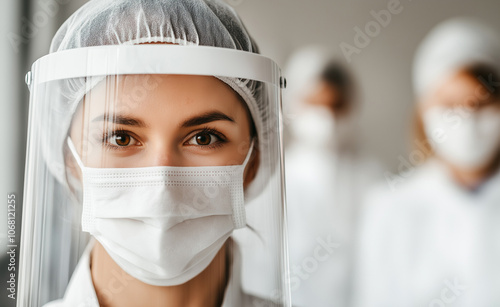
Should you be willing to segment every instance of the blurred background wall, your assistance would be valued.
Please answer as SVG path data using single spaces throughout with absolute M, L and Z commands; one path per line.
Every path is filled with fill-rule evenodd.
M 351 70 L 358 83 L 360 101 L 362 105 L 362 143 L 365 150 L 383 162 L 391 172 L 396 171 L 400 162 L 407 154 L 410 147 L 414 104 L 411 86 L 411 66 L 414 50 L 425 34 L 436 24 L 445 19 L 455 16 L 472 16 L 482 20 L 500 33 L 500 0 L 480 0 L 476 1 L 460 0 L 373 0 L 367 1 L 335 0 L 224 0 L 235 8 L 261 48 L 262 53 L 274 59 L 283 67 L 289 55 L 298 47 L 311 44 L 328 46 Z M 28 104 L 29 91 L 24 83 L 24 76 L 34 60 L 48 52 L 51 37 L 66 18 L 86 1 L 82 0 L 0 0 L 0 123 L 3 136 L 0 142 L 0 200 L 0 252 L 0 272 L 6 272 L 8 260 L 5 256 L 7 249 L 7 195 L 14 192 L 18 201 L 16 217 L 20 218 Z M 7 294 L 0 290 L 0 306 L 9 306 L 6 299 Z M 390 19 L 384 14 L 382 22 L 377 20 L 381 10 L 390 11 Z M 346 57 L 340 45 L 350 49 L 350 56 Z M 7 275 L 1 274 L 2 283 Z M 20 219 L 18 221 L 17 235 L 19 233 Z

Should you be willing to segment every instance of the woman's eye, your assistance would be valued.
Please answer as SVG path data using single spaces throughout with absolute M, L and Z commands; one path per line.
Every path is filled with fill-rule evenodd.
M 128 146 L 135 145 L 138 143 L 131 135 L 127 133 L 120 132 L 113 134 L 110 138 L 109 136 L 108 141 L 111 145 L 123 147 Z
M 192 137 L 188 144 L 193 145 L 204 146 L 211 145 L 220 140 L 218 137 L 211 133 L 205 132 L 201 132 L 196 134 L 196 135 Z

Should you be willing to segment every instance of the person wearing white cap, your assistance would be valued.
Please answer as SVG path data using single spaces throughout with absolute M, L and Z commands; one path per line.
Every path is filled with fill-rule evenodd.
M 291 306 L 286 278 L 286 244 L 285 240 L 280 98 L 285 82 L 277 65 L 270 59 L 258 54 L 258 48 L 233 8 L 221 0 L 91 0 L 74 13 L 61 27 L 53 38 L 49 54 L 36 61 L 26 79 L 30 92 L 30 115 L 17 306 L 30 307 L 48 306 L 53 307 L 99 306 L 114 307 L 156 306 L 197 307 Z M 257 218 L 272 232 L 260 235 L 264 242 L 256 251 L 269 251 L 280 256 L 273 267 L 260 274 L 255 282 L 275 281 L 276 293 L 253 294 L 243 287 L 243 262 L 251 260 L 251 255 L 242 253 L 245 242 L 233 241 L 233 233 L 253 228 L 254 222 L 247 217 L 247 209 L 256 198 L 267 206 Z
M 384 307 L 439 306 L 468 306 L 481 307 L 500 306 L 500 200 L 500 43 L 498 34 L 474 19 L 456 18 L 444 22 L 431 31 L 417 50 L 414 63 L 414 89 L 417 101 L 416 147 L 410 154 L 416 166 L 400 176 L 396 184 L 380 187 L 371 194 L 366 204 L 357 256 L 358 262 L 356 282 L 356 306 Z
M 313 306 L 317 307 L 338 306 L 348 306 L 352 269 L 352 245 L 359 206 L 364 192 L 377 178 L 378 165 L 361 153 L 357 145 L 357 107 L 353 79 L 344 67 L 326 50 L 320 47 L 308 46 L 293 53 L 288 63 L 286 72 L 288 84 L 287 92 L 284 96 L 284 106 L 286 121 L 286 174 L 291 275 L 292 300 L 296 306 Z

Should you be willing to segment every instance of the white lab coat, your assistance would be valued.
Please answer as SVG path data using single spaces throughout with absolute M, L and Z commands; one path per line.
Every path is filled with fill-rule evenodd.
M 99 307 L 96 293 L 92 281 L 90 269 L 90 253 L 94 243 L 90 243 L 82 255 L 73 275 L 63 298 L 59 300 L 48 303 L 44 307 Z M 240 272 L 241 262 L 241 256 L 237 245 L 233 243 L 233 266 L 225 293 L 224 301 L 221 307 L 236 307 L 277 306 L 270 302 L 247 294 L 242 291 L 240 284 L 241 276 Z M 119 279 L 114 287 L 119 291 Z
M 286 152 L 286 178 L 291 278 L 292 302 L 297 306 L 329 307 L 333 306 L 348 307 L 351 287 L 353 240 L 358 211 L 364 193 L 378 177 L 379 168 L 377 164 L 370 162 L 353 151 L 339 152 L 304 145 L 296 141 Z
M 485 307 L 500 306 L 500 171 L 474 192 L 467 191 L 458 186 L 444 167 L 436 161 L 430 161 L 397 186 L 395 192 L 386 187 L 381 187 L 372 193 L 366 204 L 357 256 L 359 262 L 356 286 L 356 306 L 385 307 L 439 306 L 462 307 Z

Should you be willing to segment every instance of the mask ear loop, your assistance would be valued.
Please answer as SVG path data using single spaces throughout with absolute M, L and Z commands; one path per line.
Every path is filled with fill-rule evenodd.
M 242 166 L 246 167 L 253 153 L 253 151 L 255 143 L 255 138 L 252 138 L 249 150 L 246 157 L 244 162 L 243 162 Z M 264 239 L 257 231 L 254 227 L 247 223 L 245 223 L 245 227 L 246 227 L 253 233 L 257 236 L 263 245 L 265 244 L 265 240 Z
M 87 232 L 93 234 L 95 227 L 95 223 L 92 212 L 93 210 L 91 206 L 86 202 L 85 197 L 86 199 L 85 192 L 85 186 L 84 188 L 83 202 L 82 221 L 82 231 Z M 85 167 L 77 152 L 76 148 L 73 143 L 70 137 L 68 135 L 67 142 L 68 146 L 73 156 L 81 170 L 84 177 L 84 171 Z
M 70 137 L 68 135 L 67 142 L 68 146 L 72 154 L 78 165 L 82 171 L 85 167 L 81 159 L 78 154 L 76 149 Z
M 246 167 L 252 155 L 254 147 L 255 140 L 256 139 L 252 138 L 249 149 L 247 153 L 246 157 L 243 163 L 242 164 L 243 167 Z
M 95 221 L 93 213 L 93 209 L 86 199 L 85 184 L 84 185 L 83 207 L 82 218 L 82 231 L 90 233 L 92 235 L 95 230 Z M 67 143 L 69 148 L 82 172 L 82 174 L 85 178 L 85 172 L 84 173 L 85 167 L 80 157 L 77 152 L 75 147 L 70 137 L 67 137 Z
M 238 194 L 238 197 L 232 205 L 233 212 L 232 217 L 233 221 L 234 229 L 238 229 L 243 228 L 247 226 L 246 219 L 246 213 L 244 197 L 244 192 L 242 189 L 242 193 L 241 198 Z M 252 137 L 248 152 L 247 153 L 245 159 L 242 164 L 231 166 L 230 165 L 230 169 L 234 169 L 232 168 L 235 167 L 239 170 L 241 169 L 241 177 L 239 178 L 241 181 L 241 187 L 243 187 L 244 177 L 244 172 L 248 163 L 253 152 L 254 144 L 253 138 Z M 238 190 L 239 192 L 239 187 Z

